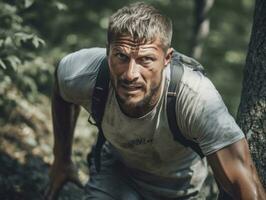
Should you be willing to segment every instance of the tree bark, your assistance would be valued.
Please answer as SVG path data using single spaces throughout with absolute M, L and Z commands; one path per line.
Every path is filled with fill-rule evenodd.
M 208 14 L 213 5 L 214 1 L 215 0 L 195 0 L 195 16 L 194 20 L 195 20 L 191 48 L 191 56 L 196 59 L 200 59 L 201 55 L 202 55 L 203 43 L 206 37 L 208 36 L 209 32 L 209 26 L 210 22 L 209 21 Z
M 237 118 L 237 122 L 246 135 L 249 145 L 252 157 L 262 182 L 266 189 L 266 0 L 256 0 L 252 31 L 244 71 L 243 90 L 242 88 L 241 101 L 239 107 Z

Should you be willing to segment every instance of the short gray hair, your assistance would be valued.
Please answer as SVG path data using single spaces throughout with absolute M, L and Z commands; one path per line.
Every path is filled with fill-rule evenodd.
M 108 49 L 112 42 L 113 42 L 118 38 L 122 36 L 128 36 L 132 37 L 135 41 L 142 41 L 146 42 L 155 40 L 158 35 L 160 39 L 162 46 L 164 50 L 168 49 L 171 45 L 172 33 L 172 23 L 171 19 L 162 14 L 161 12 L 152 6 L 142 2 L 137 2 L 139 3 L 134 3 L 124 7 L 120 9 L 111 16 L 109 20 L 109 24 L 108 28 L 107 37 Z

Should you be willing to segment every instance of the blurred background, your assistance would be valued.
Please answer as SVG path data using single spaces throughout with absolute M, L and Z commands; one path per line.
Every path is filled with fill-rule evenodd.
M 50 111 L 50 96 L 53 79 L 53 70 L 63 56 L 74 51 L 95 46 L 104 47 L 109 16 L 116 10 L 124 5 L 136 1 L 124 0 L 79 0 L 75 1 L 67 0 L 0 0 L 0 199 L 40 199 L 42 191 L 47 183 L 48 168 L 52 161 L 52 145 L 53 141 Z M 236 116 L 240 98 L 242 79 L 242 73 L 245 61 L 252 23 L 254 2 L 250 0 L 225 0 L 221 1 L 209 0 L 146 0 L 169 16 L 173 21 L 174 31 L 172 45 L 179 52 L 195 57 L 205 68 L 208 76 L 212 81 L 222 96 L 231 114 Z M 80 174 L 83 179 L 88 179 L 88 174 L 85 159 L 95 136 L 95 129 L 87 123 L 88 114 L 82 112 L 76 133 L 73 158 L 81 170 Z M 60 199 L 81 199 L 82 191 L 73 185 L 69 183 L 61 193 Z M 209 192 L 214 193 L 218 190 L 214 188 L 210 188 Z

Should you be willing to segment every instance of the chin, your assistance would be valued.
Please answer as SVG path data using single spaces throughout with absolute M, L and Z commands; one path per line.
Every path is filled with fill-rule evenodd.
M 138 105 L 142 104 L 142 101 L 143 99 L 135 97 L 128 97 L 126 98 L 118 98 L 120 99 L 120 103 L 124 105 L 125 106 L 134 108 L 132 107 L 138 107 Z
M 117 95 L 117 99 L 119 104 L 124 107 L 127 108 L 136 108 L 142 105 L 143 105 L 143 99 L 145 99 L 139 96 L 129 96 Z
M 127 115 L 131 117 L 138 117 L 142 116 L 147 113 L 146 112 L 150 110 L 150 106 L 149 106 L 151 101 L 151 97 L 150 95 L 144 96 L 121 96 L 117 95 L 117 100 L 120 107 L 123 112 Z

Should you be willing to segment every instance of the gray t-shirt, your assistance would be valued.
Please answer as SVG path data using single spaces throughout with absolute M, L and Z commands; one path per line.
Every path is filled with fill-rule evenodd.
M 108 143 L 108 147 L 112 153 L 132 171 L 132 175 L 136 182 L 148 190 L 162 193 L 172 197 L 179 196 L 199 190 L 202 185 L 207 174 L 206 163 L 205 159 L 202 160 L 195 152 L 174 140 L 168 125 L 166 106 L 166 95 L 170 79 L 170 66 L 167 66 L 164 70 L 163 90 L 157 105 L 147 114 L 139 118 L 132 118 L 127 116 L 121 111 L 117 101 L 113 87 L 110 85 L 108 97 L 102 124 L 103 131 Z M 182 133 L 185 137 L 194 141 L 198 142 L 204 154 L 208 155 L 241 139 L 245 136 L 237 125 L 225 106 L 219 94 L 209 79 L 199 72 L 194 71 L 189 68 L 184 66 L 184 73 L 177 89 L 176 112 L 177 123 Z M 61 60 L 58 70 L 58 75 L 60 94 L 65 100 L 82 106 L 90 113 L 91 100 L 92 94 L 100 64 L 106 55 L 106 50 L 102 48 L 92 48 L 90 49 L 84 49 L 70 54 Z

